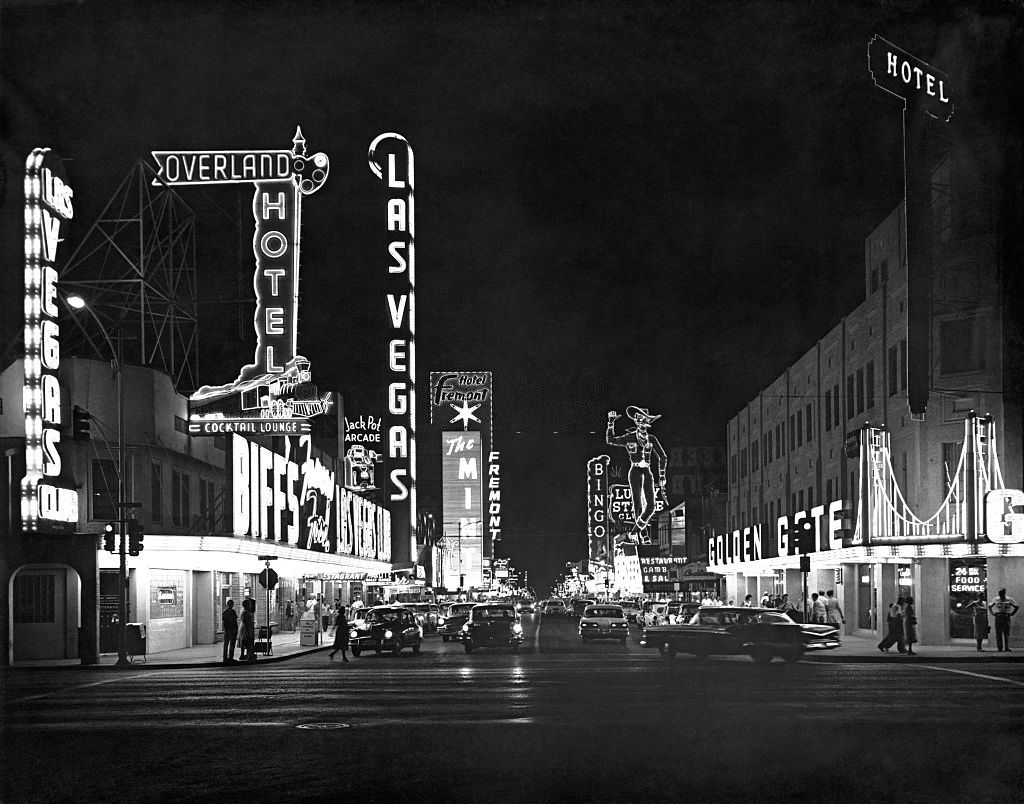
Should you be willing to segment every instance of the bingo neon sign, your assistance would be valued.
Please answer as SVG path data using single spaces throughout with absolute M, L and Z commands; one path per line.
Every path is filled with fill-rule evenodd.
M 323 152 L 308 156 L 302 130 L 297 127 L 291 151 L 152 151 L 160 171 L 153 184 L 180 185 L 254 183 L 255 189 L 252 208 L 255 224 L 253 247 L 256 265 L 253 282 L 257 302 L 253 321 L 257 340 L 253 363 L 243 366 L 235 382 L 199 388 L 190 399 L 189 432 L 194 435 L 242 434 L 255 435 L 290 435 L 310 432 L 309 418 L 330 411 L 334 400 L 328 392 L 321 397 L 311 381 L 310 361 L 297 352 L 301 213 L 301 199 L 318 191 L 328 179 L 329 159 Z
M 22 527 L 28 531 L 63 532 L 72 530 L 78 519 L 78 495 L 74 489 L 59 487 L 46 479 L 61 476 L 62 464 L 59 450 L 61 417 L 61 395 L 57 375 L 60 360 L 56 297 L 57 272 L 54 266 L 63 222 L 73 218 L 73 190 L 59 174 L 63 173 L 60 161 L 48 148 L 35 148 L 26 160 L 25 193 L 25 348 L 23 397 L 26 438 L 26 471 L 22 484 Z

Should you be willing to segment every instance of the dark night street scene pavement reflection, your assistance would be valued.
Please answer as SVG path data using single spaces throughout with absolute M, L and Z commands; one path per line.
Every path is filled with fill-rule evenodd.
M 1024 269 L 1024 2 L 984 0 L 478 2 L 4 0 L 0 5 L 0 587 L 0 801 L 21 802 L 365 800 L 532 802 L 1022 802 L 1024 790 Z

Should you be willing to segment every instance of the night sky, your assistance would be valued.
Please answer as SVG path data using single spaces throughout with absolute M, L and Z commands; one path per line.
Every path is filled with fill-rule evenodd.
M 529 572 L 542 594 L 563 562 L 585 557 L 585 459 L 604 451 L 605 412 L 636 403 L 664 416 L 653 430 L 666 443 L 724 445 L 726 421 L 863 298 L 864 239 L 902 199 L 901 103 L 873 85 L 867 66 L 867 43 L 876 33 L 950 74 L 956 112 L 950 126 L 977 136 L 1021 102 L 1020 71 L 1020 3 L 838 2 L 353 3 L 339 2 L 4 2 L 2 14 L 3 196 L 3 344 L 18 334 L 20 277 L 21 164 L 32 147 L 47 145 L 64 157 L 77 208 L 68 243 L 82 236 L 133 164 L 155 150 L 288 148 L 298 123 L 311 151 L 325 151 L 331 160 L 328 184 L 303 204 L 301 351 L 311 358 L 317 385 L 343 391 L 348 415 L 382 413 L 387 255 L 378 246 L 383 225 L 382 188 L 367 166 L 367 145 L 385 130 L 404 134 L 416 153 L 418 361 L 422 402 L 430 370 L 493 370 L 496 447 L 503 453 L 504 553 Z M 208 300 L 251 293 L 251 186 L 179 189 L 195 212 L 201 295 Z M 251 308 L 234 306 L 202 305 L 200 381 L 219 384 L 252 355 Z M 420 465 L 421 499 L 439 499 L 435 467 Z

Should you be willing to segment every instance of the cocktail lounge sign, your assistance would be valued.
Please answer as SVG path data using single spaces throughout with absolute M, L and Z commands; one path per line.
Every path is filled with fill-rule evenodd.
M 293 435 L 311 432 L 310 417 L 328 412 L 334 404 L 330 394 L 321 395 L 311 381 L 310 361 L 297 352 L 301 211 L 301 198 L 319 191 L 328 177 L 329 159 L 323 152 L 308 156 L 301 128 L 296 128 L 292 150 L 234 151 L 152 151 L 159 170 L 154 183 L 168 186 L 253 183 L 255 187 L 253 201 L 256 311 L 253 319 L 257 343 L 253 362 L 241 368 L 237 379 L 226 384 L 201 386 L 190 398 L 189 432 L 194 435 Z

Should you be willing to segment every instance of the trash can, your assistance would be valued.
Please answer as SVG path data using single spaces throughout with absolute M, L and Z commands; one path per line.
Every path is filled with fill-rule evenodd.
M 272 655 L 272 641 L 273 629 L 276 623 L 271 623 L 268 630 L 268 625 L 262 625 L 258 626 L 258 636 L 254 646 L 255 651 L 267 655 Z
M 311 612 L 307 612 L 301 616 L 300 625 L 300 646 L 317 646 L 318 631 L 317 626 L 318 624 L 315 615 Z
M 145 662 L 146 651 L 146 625 L 143 623 L 126 623 L 126 650 L 129 657 L 141 656 Z

